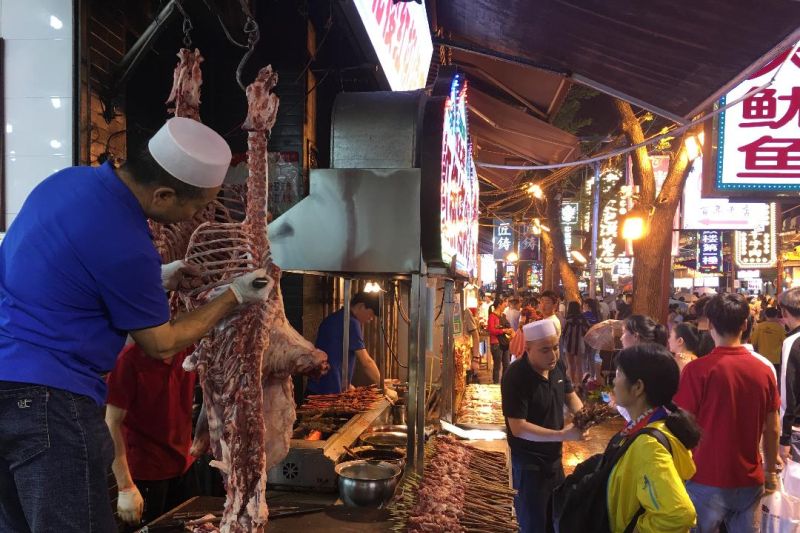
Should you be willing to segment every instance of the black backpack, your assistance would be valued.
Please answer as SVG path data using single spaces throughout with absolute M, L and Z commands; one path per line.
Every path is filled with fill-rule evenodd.
M 612 469 L 639 435 L 648 434 L 654 437 L 672 454 L 671 447 L 667 438 L 660 430 L 646 426 L 620 445 L 620 437 L 612 439 L 604 453 L 595 455 L 578 465 L 572 474 L 567 477 L 564 482 L 553 491 L 550 508 L 552 531 L 556 533 L 610 533 L 607 500 L 607 485 Z M 626 529 L 626 533 L 632 532 L 644 509 L 640 508 L 634 516 Z

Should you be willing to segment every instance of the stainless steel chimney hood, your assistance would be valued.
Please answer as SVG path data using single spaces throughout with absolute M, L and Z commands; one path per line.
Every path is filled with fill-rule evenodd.
M 421 230 L 420 215 L 421 171 L 419 167 L 419 128 L 421 112 L 426 96 L 421 91 L 404 92 L 343 93 L 337 97 L 332 115 L 331 169 L 310 170 L 310 194 L 270 224 L 269 231 L 273 259 L 282 269 L 339 273 L 419 273 L 421 266 Z

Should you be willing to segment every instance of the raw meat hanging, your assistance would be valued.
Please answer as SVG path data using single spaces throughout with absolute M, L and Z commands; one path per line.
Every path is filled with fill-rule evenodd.
M 204 393 L 204 403 L 192 450 L 196 455 L 211 449 L 215 459 L 212 464 L 222 470 L 226 485 L 226 501 L 220 530 L 232 532 L 262 532 L 268 517 L 265 495 L 267 469 L 287 455 L 295 414 L 291 377 L 292 373 L 319 374 L 327 371 L 327 357 L 292 328 L 285 316 L 279 285 L 280 271 L 270 260 L 267 226 L 267 134 L 275 122 L 279 98 L 270 92 L 277 82 L 277 76 L 269 66 L 262 69 L 253 83 L 247 88 L 248 114 L 243 126 L 248 133 L 248 172 L 244 222 L 207 222 L 200 225 L 191 237 L 185 260 L 202 271 L 202 286 L 181 288 L 181 297 L 188 310 L 202 305 L 237 275 L 258 268 L 266 268 L 275 283 L 275 289 L 266 302 L 249 306 L 218 325 L 200 344 L 197 350 L 183 363 L 186 370 L 198 370 Z

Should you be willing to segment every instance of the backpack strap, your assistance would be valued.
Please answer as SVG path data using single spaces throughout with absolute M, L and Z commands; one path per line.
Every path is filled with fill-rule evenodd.
M 648 434 L 657 440 L 660 444 L 666 448 L 672 456 L 672 450 L 670 442 L 664 433 L 660 429 L 649 427 L 645 427 L 638 432 L 631 438 L 626 443 L 625 449 L 627 449 L 636 437 L 642 434 Z M 640 506 L 636 513 L 634 515 L 624 531 L 624 533 L 632 533 L 636 526 L 639 518 L 644 512 L 644 508 Z

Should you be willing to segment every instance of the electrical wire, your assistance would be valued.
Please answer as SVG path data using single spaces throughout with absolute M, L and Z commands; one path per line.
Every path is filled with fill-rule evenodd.
M 639 143 L 597 157 L 565 163 L 533 166 L 513 165 L 505 165 L 489 163 L 475 162 L 477 167 L 511 170 L 545 170 L 587 165 L 591 163 L 603 161 L 617 156 L 626 154 L 664 139 L 684 132 L 699 124 L 703 123 L 767 88 L 773 84 L 777 76 L 788 61 L 792 60 L 797 51 L 800 41 L 798 41 L 770 79 L 762 86 L 752 89 L 739 98 L 723 106 L 700 118 L 667 132 L 657 135 Z
M 408 366 L 402 364 L 388 341 L 388 335 L 385 329 L 382 320 L 380 326 L 383 333 L 384 343 L 390 354 L 392 358 L 399 367 L 404 369 L 408 369 Z

